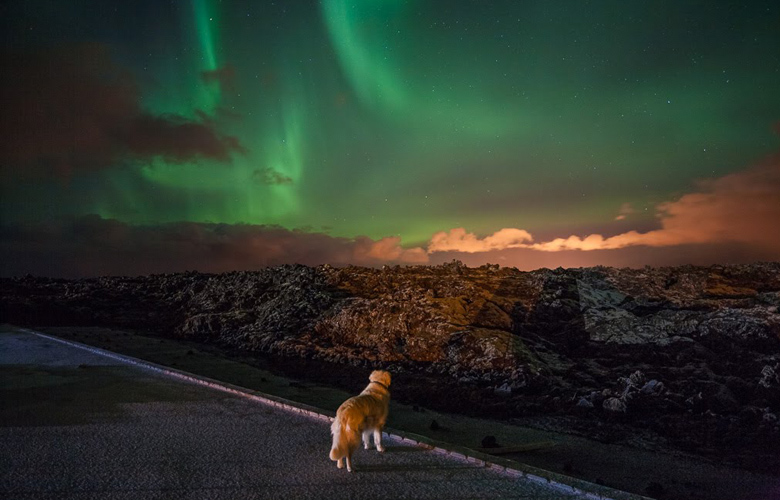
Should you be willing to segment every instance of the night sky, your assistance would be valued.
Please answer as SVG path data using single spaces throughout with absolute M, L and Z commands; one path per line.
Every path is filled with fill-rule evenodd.
M 727 263 L 780 259 L 780 5 L 778 1 L 429 1 L 425 0 L 127 1 L 6 1 L 0 8 L 3 38 L 0 167 L 0 274 L 70 276 L 248 269 L 285 263 L 360 265 L 436 263 L 459 259 L 470 265 L 493 263 L 525 269 L 598 265 L 629 266 Z

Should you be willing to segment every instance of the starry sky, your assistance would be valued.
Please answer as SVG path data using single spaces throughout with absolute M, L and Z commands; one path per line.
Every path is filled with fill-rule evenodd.
M 780 259 L 780 136 L 780 3 L 773 1 L 539 1 L 393 0 L 159 1 L 30 0 L 5 2 L 0 8 L 3 37 L 0 169 L 0 273 L 81 276 L 196 270 L 223 271 L 289 263 L 345 265 L 432 264 L 458 259 L 470 265 L 493 263 L 525 269 L 598 265 L 630 266 L 725 263 Z

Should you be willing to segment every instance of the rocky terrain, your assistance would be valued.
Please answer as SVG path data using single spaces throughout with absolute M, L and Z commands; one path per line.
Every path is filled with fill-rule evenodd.
M 490 265 L 472 269 L 457 262 L 435 267 L 347 268 L 291 266 L 216 275 L 193 273 L 69 280 L 27 277 L 0 280 L 0 321 L 31 326 L 102 326 L 141 330 L 296 360 L 295 366 L 328 373 L 355 366 L 388 368 L 405 382 L 403 399 L 432 407 L 508 419 L 541 416 L 571 431 L 601 440 L 631 443 L 640 435 L 675 449 L 773 473 L 780 469 L 780 262 L 730 266 L 627 269 L 599 268 L 522 271 Z

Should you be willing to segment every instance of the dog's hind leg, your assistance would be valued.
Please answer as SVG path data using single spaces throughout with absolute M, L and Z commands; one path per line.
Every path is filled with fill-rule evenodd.
M 351 455 L 348 455 L 345 457 L 346 465 L 348 472 L 352 472 L 353 469 L 352 468 Z
M 381 440 L 382 436 L 382 432 L 381 429 L 377 428 L 375 429 L 374 430 L 374 442 L 376 447 L 379 452 L 384 452 L 385 448 L 382 444 Z
M 372 430 L 368 429 L 363 431 L 362 435 L 362 439 L 364 447 L 366 450 L 370 449 L 370 439 L 371 431 Z
M 342 469 L 344 466 L 344 460 L 343 458 L 339 458 L 337 462 L 337 468 Z

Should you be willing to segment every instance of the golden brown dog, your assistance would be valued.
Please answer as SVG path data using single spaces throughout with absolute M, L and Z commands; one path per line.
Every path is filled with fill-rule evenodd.
M 385 449 L 381 442 L 382 431 L 387 419 L 390 395 L 389 390 L 391 375 L 386 371 L 376 370 L 371 373 L 368 386 L 357 396 L 348 399 L 338 408 L 336 417 L 333 422 L 331 428 L 333 439 L 332 448 L 330 452 L 330 459 L 336 461 L 338 468 L 343 468 L 346 460 L 347 471 L 352 471 L 352 465 L 351 458 L 360 441 L 361 433 L 365 450 L 369 448 L 370 436 L 372 432 L 377 450 L 383 453 Z

